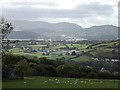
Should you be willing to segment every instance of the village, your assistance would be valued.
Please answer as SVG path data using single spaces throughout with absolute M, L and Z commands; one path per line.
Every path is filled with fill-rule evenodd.
M 93 57 L 95 56 L 90 55 L 90 52 L 94 49 L 89 49 L 89 44 L 85 43 L 87 44 L 82 44 L 79 40 L 79 42 L 74 41 L 76 42 L 60 41 L 51 41 L 35 40 L 19 40 L 19 41 L 14 40 L 9 44 L 8 49 L 15 54 L 20 54 L 24 55 L 29 54 L 27 55 L 31 54 L 30 57 L 34 56 L 33 57 L 33 58 L 36 57 L 45 57 L 56 60 L 56 59 L 60 58 L 71 61 L 72 59 L 74 62 L 74 58 L 82 57 L 83 56 L 87 56 L 88 61 L 89 60 L 91 59 L 97 61 L 101 60 L 104 61 L 111 62 L 115 62 L 119 61 L 118 59 L 114 58 L 107 58 L 107 57 L 103 59 L 104 58 L 99 59 L 98 57 Z M 85 42 L 87 41 L 83 41 L 81 42 Z
M 72 58 L 81 56 L 84 51 L 83 51 L 71 44 L 69 43 L 71 42 L 61 41 L 63 42 L 59 41 L 55 42 L 42 41 L 30 40 L 32 41 L 28 40 L 30 41 L 12 41 L 12 43 L 10 43 L 8 49 L 9 47 L 10 52 L 14 53 L 15 54 L 20 54 L 25 55 L 27 54 L 30 58 L 45 57 L 56 60 L 57 59 L 61 59 L 59 58 L 66 59 L 64 60 L 68 62 L 72 62 L 75 60 L 72 60 Z M 79 44 L 74 44 L 77 45 Z M 84 48 L 87 46 L 83 47 Z

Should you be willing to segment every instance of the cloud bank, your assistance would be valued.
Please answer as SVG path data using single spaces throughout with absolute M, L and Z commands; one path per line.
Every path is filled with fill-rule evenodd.
M 2 9 L 2 15 L 6 18 L 10 20 L 28 20 L 37 21 L 41 20 L 51 22 L 62 22 L 60 21 L 67 22 L 71 22 L 76 23 L 84 27 L 88 27 L 94 25 L 108 24 L 117 25 L 117 21 L 118 5 L 117 7 L 118 0 L 100 0 L 102 1 L 94 0 L 57 0 L 3 0 L 2 3 L 2 5 L 0 5 Z

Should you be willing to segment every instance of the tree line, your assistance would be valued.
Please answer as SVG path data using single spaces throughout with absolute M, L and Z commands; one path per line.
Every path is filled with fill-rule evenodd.
M 3 54 L 2 67 L 2 74 L 3 79 L 22 79 L 26 76 L 44 76 L 59 77 L 63 77 L 80 78 L 84 78 L 101 79 L 119 79 L 119 75 L 118 73 L 114 74 L 110 72 L 106 71 L 101 72 L 100 68 L 98 68 L 99 66 L 98 67 L 93 65 L 91 67 L 84 64 L 89 64 L 87 63 L 68 62 L 66 64 L 64 60 L 56 59 L 58 60 L 52 60 L 48 59 L 45 57 L 38 58 L 34 59 L 30 59 L 24 56 L 15 55 L 8 53 L 10 54 Z

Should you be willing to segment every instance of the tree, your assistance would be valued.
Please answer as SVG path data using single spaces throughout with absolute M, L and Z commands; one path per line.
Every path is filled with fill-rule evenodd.
M 15 72 L 16 76 L 22 77 L 20 78 L 24 78 L 24 77 L 27 73 L 29 69 L 29 66 L 27 60 L 21 60 L 15 65 L 15 69 L 14 69 L 16 73 Z
M 74 51 L 72 51 L 71 55 L 76 55 L 76 52 Z
M 8 34 L 14 29 L 11 23 L 10 23 L 4 20 L 6 19 L 2 18 L 4 17 L 0 18 L 0 29 L 1 27 L 0 31 L 1 29 L 1 34 L 2 38 L 5 38 L 7 35 Z
M 12 31 L 13 31 L 14 28 L 13 28 L 12 24 L 8 22 L 2 17 L 1 19 L 0 17 L 0 38 L 1 40 L 0 41 L 3 41 L 1 42 L 0 43 L 2 46 L 1 47 L 3 48 L 1 48 L 3 52 L 5 50 L 6 51 L 9 44 L 9 40 L 4 40 L 6 39 L 8 34 Z
M 60 76 L 69 77 L 78 77 L 79 75 L 79 68 L 77 64 L 73 63 L 69 63 L 62 65 L 58 66 L 56 70 Z
M 6 40 L 2 40 L 4 39 L 8 36 L 6 35 L 9 34 L 13 29 L 12 25 L 10 25 L 12 24 L 6 21 L 5 20 L 3 17 L 1 18 L 0 19 L 0 58 L 2 61 L 2 57 L 3 53 L 1 52 L 6 51 L 7 51 L 7 48 L 6 48 L 9 44 L 8 40 L 4 41 Z M 0 73 L 2 73 L 2 66 L 0 61 Z M 0 76 L 1 78 L 1 74 Z M 6 65 L 6 67 L 7 67 L 7 66 Z

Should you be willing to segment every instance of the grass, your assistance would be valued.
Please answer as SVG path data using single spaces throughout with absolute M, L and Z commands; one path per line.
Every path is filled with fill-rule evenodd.
M 84 44 L 73 44 L 73 46 L 79 49 L 83 49 L 87 48 L 88 45 Z
M 18 48 L 14 48 L 9 50 L 12 50 L 13 53 L 23 52 L 22 49 Z
M 58 78 L 54 77 L 27 77 L 23 80 L 3 80 L 3 88 L 118 88 L 118 81 L 116 80 L 105 80 L 89 79 L 84 79 L 68 78 L 62 78 L 58 77 L 60 78 L 56 77 Z
M 84 55 L 85 56 L 81 56 L 73 59 L 71 59 L 78 62 L 83 61 L 89 61 L 94 60 L 89 57 Z
M 66 47 L 65 45 L 59 45 L 55 46 L 51 46 L 50 49 L 58 49 Z
M 100 44 L 97 45 L 93 45 L 93 48 L 100 48 L 100 47 L 104 48 L 112 46 L 114 46 L 114 44 L 118 45 L 120 43 L 117 41 L 111 41 L 109 42 L 104 42 Z
M 87 48 L 88 45 L 84 44 L 71 44 L 73 45 L 69 44 L 65 44 L 70 47 L 75 47 L 79 49 L 80 50 L 85 50 L 83 49 Z
M 32 49 L 38 49 L 44 47 L 42 46 L 47 46 L 45 45 L 28 45 L 28 47 L 32 47 Z
M 13 53 L 14 54 L 26 56 L 26 55 L 29 56 L 37 56 L 38 58 L 43 57 L 47 57 L 48 59 L 57 60 L 55 59 L 65 57 L 65 59 L 69 59 L 73 57 L 74 57 L 76 56 L 65 55 L 65 51 L 66 52 L 68 51 L 62 50 L 61 50 L 58 48 L 65 47 L 65 45 L 56 45 L 58 46 L 49 47 L 49 49 L 58 49 L 60 50 L 50 53 L 50 55 L 42 55 L 42 52 L 37 52 L 25 53 L 22 49 L 18 48 L 15 48 L 11 49 Z M 37 49 L 41 47 L 41 46 L 45 46 L 43 45 L 28 45 L 30 46 L 34 49 Z M 64 55 L 60 56 L 61 53 L 64 54 Z
M 77 61 L 87 61 L 91 60 L 91 58 L 87 56 L 82 56 L 75 58 L 73 57 L 75 56 L 65 55 L 65 51 L 66 52 L 68 52 L 71 50 L 62 50 L 59 48 L 63 48 L 67 46 L 70 47 L 74 47 L 78 48 L 78 49 L 81 53 L 82 51 L 87 52 L 89 51 L 92 55 L 94 53 L 92 52 L 97 53 L 93 51 L 91 52 L 92 49 L 85 49 L 90 45 L 82 44 L 67 44 L 65 45 L 58 45 L 54 46 L 54 45 L 49 47 L 49 48 L 44 49 L 47 50 L 57 50 L 54 52 L 50 53 L 50 55 L 42 55 L 42 52 L 38 52 L 24 53 L 24 51 L 22 49 L 18 48 L 16 48 L 12 49 L 14 55 L 15 54 L 19 55 L 23 55 L 26 56 L 24 55 L 31 56 L 37 56 L 38 58 L 43 57 L 48 57 L 46 58 L 56 60 L 58 58 L 65 57 L 65 59 L 69 60 L 68 59 L 72 60 L 70 59 Z M 115 42 L 104 42 L 100 44 L 92 46 L 92 48 L 96 48 L 100 50 L 97 51 L 101 50 L 101 52 L 111 53 L 112 52 L 112 48 L 108 48 L 106 47 L 111 46 L 116 43 L 117 43 L 117 41 Z M 42 46 L 47 46 L 44 44 L 40 44 L 40 43 L 37 45 L 28 45 L 28 46 L 33 48 L 31 49 L 41 49 Z M 63 56 L 60 56 L 61 53 L 64 54 Z M 117 49 L 116 51 L 118 51 Z

